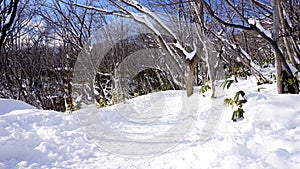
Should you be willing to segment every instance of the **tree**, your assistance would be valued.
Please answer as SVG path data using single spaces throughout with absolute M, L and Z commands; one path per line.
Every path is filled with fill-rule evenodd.
M 273 16 L 273 39 L 275 39 L 275 43 L 277 43 L 277 39 L 279 38 L 280 30 L 279 15 L 279 11 L 280 1 L 276 0 L 272 0 Z M 280 79 L 282 71 L 282 66 L 280 58 L 280 54 L 279 52 L 275 50 L 275 55 L 276 65 L 276 73 L 277 71 L 276 78 L 279 79 Z M 283 93 L 283 84 L 282 80 L 278 80 L 277 85 L 277 90 L 279 94 Z
M 246 31 L 254 31 L 264 39 L 272 48 L 275 54 L 276 58 L 277 77 L 278 93 L 299 93 L 299 82 L 297 78 L 295 78 L 291 69 L 290 65 L 288 65 L 287 60 L 289 58 L 288 54 L 284 53 L 280 48 L 281 43 L 279 43 L 279 40 L 269 34 L 261 24 L 260 22 L 264 20 L 264 18 L 269 18 L 269 14 L 273 14 L 274 32 L 276 37 L 276 33 L 278 33 L 279 29 L 282 34 L 282 29 L 285 26 L 282 24 L 287 22 L 280 19 L 280 12 L 282 12 L 282 3 L 277 4 L 277 2 L 273 4 L 273 11 L 269 8 L 269 4 L 260 1 L 252 0 L 250 5 L 248 4 L 251 10 L 243 14 L 236 3 L 226 0 L 224 5 L 226 10 L 230 11 L 231 16 L 230 14 L 227 18 L 221 15 L 217 15 L 216 12 L 209 3 L 204 0 L 201 0 L 204 4 L 207 11 L 209 15 L 213 18 L 220 24 L 226 27 L 229 27 Z M 245 50 L 240 51 L 245 56 L 250 56 L 249 54 L 245 54 Z M 233 48 L 241 49 L 239 46 L 238 48 L 234 44 Z M 289 48 L 288 46 L 285 46 L 285 50 Z M 240 23 L 245 23 L 246 25 L 238 24 Z M 277 26 L 281 23 L 280 28 Z M 251 57 L 247 59 L 251 61 Z M 213 6 L 218 6 L 217 4 Z M 279 37 L 283 35 L 278 35 Z M 295 57 L 294 55 L 290 57 Z
M 78 55 L 88 41 L 92 34 L 100 27 L 105 23 L 105 17 L 102 15 L 94 11 L 92 12 L 84 8 L 80 8 L 76 6 L 68 5 L 73 1 L 69 0 L 62 2 L 59 0 L 51 0 L 46 3 L 42 4 L 42 8 L 39 12 L 39 14 L 45 21 L 50 28 L 60 41 L 64 53 L 64 57 L 66 57 L 66 63 L 63 68 L 67 72 L 66 75 L 64 84 L 65 88 L 65 96 L 68 107 L 68 109 L 73 109 L 72 100 L 72 85 L 71 85 L 73 69 L 75 63 Z M 86 1 L 85 5 L 92 5 L 97 1 Z
M 98 14 L 87 12 L 87 10 L 68 8 L 58 1 L 49 1 L 25 0 L 23 1 L 1 1 L 1 13 L 0 17 L 1 33 L 0 33 L 2 41 L 0 53 L 1 53 L 1 72 L 4 76 L 0 81 L 0 93 L 1 97 L 12 98 L 24 101 L 37 107 L 45 109 L 52 109 L 60 111 L 65 111 L 65 102 L 72 103 L 71 94 L 71 90 L 72 66 L 74 65 L 78 53 L 89 38 L 95 27 L 102 23 L 103 17 Z M 70 20 L 69 17 L 77 19 Z
M 199 59 L 199 56 L 196 55 L 197 48 L 195 44 L 193 45 L 193 49 L 189 52 L 181 43 L 176 34 L 172 31 L 149 9 L 136 1 L 121 0 L 120 2 L 116 2 L 112 0 L 108 1 L 118 10 L 107 11 L 109 10 L 78 4 L 69 4 L 100 12 L 100 13 L 104 13 L 124 17 L 128 17 L 143 25 L 152 31 L 155 35 L 161 47 L 168 52 L 168 56 L 172 62 L 176 63 L 175 56 L 176 55 L 182 58 L 185 62 L 189 68 L 187 80 L 186 84 L 187 92 L 188 97 L 193 94 L 193 88 L 195 73 L 195 66 Z M 167 43 L 163 36 L 163 34 L 158 28 L 158 27 L 162 29 L 169 36 L 173 39 L 173 43 Z M 137 11 L 136 12 L 132 12 L 124 6 L 128 6 Z M 177 71 L 182 72 L 182 69 Z M 153 21 L 153 23 L 149 21 Z M 179 67 L 176 69 L 180 69 Z
M 15 20 L 17 15 L 18 6 L 19 0 L 11 0 L 9 1 L 5 0 L 1 0 L 0 3 L 0 33 L 0 52 L 4 44 L 9 31 Z

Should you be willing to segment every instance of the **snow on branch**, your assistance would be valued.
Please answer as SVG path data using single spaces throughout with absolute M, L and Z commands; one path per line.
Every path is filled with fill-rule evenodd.
M 175 48 L 179 50 L 183 53 L 186 60 L 191 60 L 195 57 L 197 49 L 196 45 L 195 44 L 193 45 L 194 49 L 192 52 L 189 52 L 180 44 L 178 39 L 175 33 L 169 29 L 169 27 L 164 24 L 159 18 L 159 17 L 146 7 L 145 7 L 139 3 L 135 0 L 117 0 L 119 1 L 117 2 L 114 0 L 109 0 L 118 10 L 109 11 L 105 9 L 99 8 L 92 6 L 88 6 L 76 3 L 72 3 L 66 2 L 62 0 L 59 0 L 59 1 L 68 5 L 73 5 L 79 7 L 88 9 L 96 11 L 102 13 L 113 15 L 121 17 L 125 17 L 130 18 L 143 25 L 150 29 L 153 33 L 159 37 L 159 39 L 169 53 L 170 53 L 173 57 L 174 53 L 167 42 L 163 39 L 161 31 L 153 24 L 150 20 L 154 21 L 157 25 L 165 31 L 175 39 L 175 44 L 172 44 Z M 119 3 L 117 3 L 120 2 L 135 9 L 136 10 L 142 14 L 135 13 L 137 12 L 132 12 L 128 10 Z
M 186 59 L 191 60 L 192 60 L 195 55 L 196 55 L 196 50 L 197 48 L 194 42 L 193 44 L 194 50 L 191 52 L 187 52 L 178 41 L 177 41 L 174 46 L 181 51 L 183 51 L 181 52 L 185 55 Z
M 117 10 L 110 11 L 100 8 L 98 8 L 93 6 L 89 6 L 76 3 L 72 3 L 66 2 L 62 0 L 58 0 L 61 2 L 68 5 L 71 5 L 79 7 L 84 8 L 91 10 L 98 11 L 96 12 L 104 13 L 109 15 L 113 15 L 121 17 L 126 17 L 126 13 L 123 12 L 125 11 L 115 11 Z
M 284 17 L 286 20 L 290 28 L 293 28 L 293 25 L 290 18 L 287 13 L 285 7 L 283 3 L 281 3 L 283 13 Z
M 145 25 L 154 32 L 154 33 L 162 38 L 161 34 L 159 30 L 155 28 L 155 26 L 149 21 L 148 17 L 154 21 L 156 23 L 175 39 L 175 43 L 174 47 L 181 51 L 183 51 L 182 52 L 187 60 L 191 60 L 195 57 L 197 48 L 195 44 L 193 45 L 194 49 L 192 52 L 189 52 L 180 44 L 178 39 L 174 32 L 169 29 L 157 16 L 157 15 L 152 12 L 152 11 L 138 3 L 136 0 L 119 0 L 122 2 L 132 7 L 138 11 L 142 13 L 142 15 L 139 15 L 133 12 L 130 12 L 131 15 L 133 19 Z M 169 51 L 172 56 L 173 54 L 173 53 L 167 44 L 163 44 L 167 47 L 168 53 Z M 162 42 L 165 43 L 167 42 Z
M 250 18 L 249 20 L 248 18 L 248 24 L 254 26 L 260 30 L 260 32 L 261 32 L 263 33 L 271 39 L 272 39 L 272 33 L 268 30 L 267 30 L 260 24 L 259 20 L 258 20 L 254 18 Z
M 134 20 L 145 25 L 152 31 L 156 34 L 156 35 L 161 36 L 161 34 L 149 20 L 147 16 L 145 14 L 139 15 L 135 13 L 131 12 L 130 13 L 131 15 Z
M 263 2 L 255 0 L 251 0 L 251 2 L 256 4 L 260 7 L 266 10 L 272 10 L 272 6 L 269 5 Z

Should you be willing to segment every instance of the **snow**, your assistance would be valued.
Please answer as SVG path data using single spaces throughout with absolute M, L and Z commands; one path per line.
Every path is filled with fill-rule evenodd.
M 4 25 L 6 25 L 10 22 L 11 16 L 12 13 L 9 13 L 9 14 L 6 18 Z
M 0 115 L 3 115 L 10 112 L 14 110 L 33 109 L 34 109 L 36 108 L 26 103 L 20 101 L 8 99 L 1 99 L 0 97 Z
M 262 32 L 267 36 L 272 39 L 272 33 L 268 30 L 267 30 L 262 26 L 258 20 L 254 18 L 250 18 L 249 20 L 248 18 L 248 22 L 250 25 L 254 25 L 255 26 Z
M 161 35 L 161 34 L 148 19 L 146 14 L 139 15 L 133 12 L 130 12 L 130 13 L 135 20 L 139 22 L 144 24 L 150 29 L 157 35 Z
M 267 35 L 269 38 L 272 38 L 272 33 L 268 30 L 265 29 L 260 23 L 261 22 L 257 22 L 256 25 L 260 31 Z
M 205 134 L 204 127 L 210 115 L 209 108 L 212 103 L 209 97 L 204 97 L 196 93 L 188 100 L 182 97 L 185 91 L 165 91 L 138 97 L 130 100 L 126 103 L 113 106 L 103 109 L 98 109 L 97 113 L 101 112 L 101 118 L 88 106 L 80 111 L 69 114 L 35 109 L 31 106 L 19 101 L 3 99 L 0 100 L 0 168 L 105 168 L 178 168 L 182 169 L 189 168 L 240 168 L 244 169 L 277 168 L 289 168 L 293 169 L 300 168 L 300 112 L 299 105 L 300 95 L 276 95 L 276 84 L 267 84 L 257 87 L 255 78 L 251 77 L 246 80 L 239 79 L 239 83 L 234 83 L 226 93 L 225 97 L 233 97 L 236 91 L 244 90 L 248 101 L 243 107 L 245 111 L 244 120 L 234 123 L 230 119 L 233 111 L 232 107 L 224 107 L 222 112 L 214 112 L 222 114 L 216 122 L 214 132 L 208 133 L 209 137 L 202 139 Z M 190 117 L 194 120 L 190 129 L 179 142 L 162 153 L 153 155 L 149 157 L 135 156 L 124 156 L 110 150 L 101 143 L 112 143 L 119 142 L 127 145 L 127 147 L 119 147 L 119 150 L 129 149 L 140 140 L 151 138 L 165 132 L 172 125 L 183 122 Z M 117 131 L 127 135 L 126 140 L 137 141 L 129 143 L 124 140 L 106 140 L 110 136 L 115 136 Z M 126 111 L 129 105 L 133 105 L 136 114 Z M 180 112 L 190 110 L 183 119 L 179 118 Z M 189 114 L 194 110 L 191 105 L 198 105 L 197 114 Z M 107 125 L 101 127 L 99 120 Z M 160 118 L 148 121 L 153 116 Z M 88 126 L 98 130 L 87 130 Z M 164 113 L 150 114 L 160 111 Z M 263 72 L 266 74 L 274 69 Z M 186 106 L 177 104 L 183 102 Z M 124 120 L 125 115 L 130 120 Z M 122 113 L 117 114 L 116 109 Z M 83 121 L 81 117 L 87 117 Z M 137 149 L 138 153 L 143 151 Z M 261 91 L 256 90 L 260 87 Z
M 167 26 L 163 23 L 157 15 L 147 8 L 139 4 L 137 1 L 133 0 L 126 0 L 124 2 L 129 4 L 139 10 L 142 14 L 143 15 L 139 15 L 133 12 L 129 12 L 133 19 L 140 23 L 144 24 L 152 31 L 157 35 L 161 35 L 160 31 L 149 21 L 148 16 L 157 24 L 164 30 L 174 38 L 177 42 L 174 46 L 183 52 L 184 55 L 187 60 L 191 60 L 195 57 L 197 49 L 196 45 L 194 44 L 193 43 L 194 50 L 191 52 L 190 53 L 186 51 L 182 45 L 178 42 L 178 39 L 175 33 Z M 169 52 L 173 55 L 173 52 L 170 50 L 168 45 L 166 45 Z
M 255 25 L 256 24 L 256 20 L 254 18 L 250 18 L 249 20 L 248 18 L 248 23 L 251 25 Z
M 175 47 L 182 51 L 185 56 L 187 60 L 192 60 L 195 56 L 197 51 L 197 47 L 196 47 L 195 43 L 193 44 L 194 50 L 191 52 L 187 52 L 177 40 L 177 44 L 176 42 Z
M 293 25 L 288 15 L 287 15 L 285 7 L 282 5 L 282 9 L 284 17 L 286 20 L 290 28 L 293 28 Z

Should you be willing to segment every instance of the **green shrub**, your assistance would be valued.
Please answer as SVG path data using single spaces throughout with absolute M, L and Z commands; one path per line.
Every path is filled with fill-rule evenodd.
M 246 99 L 244 91 L 238 91 L 235 95 L 233 99 L 231 98 L 226 98 L 224 101 L 224 103 L 225 105 L 229 105 L 233 107 L 236 106 L 238 107 L 237 110 L 236 110 L 233 112 L 231 120 L 234 122 L 236 122 L 244 119 L 244 115 L 243 117 L 244 111 L 242 107 L 247 101 L 247 99 Z

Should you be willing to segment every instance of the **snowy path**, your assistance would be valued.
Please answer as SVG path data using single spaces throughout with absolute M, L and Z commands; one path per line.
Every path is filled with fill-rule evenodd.
M 274 85 L 265 85 L 266 89 L 258 93 L 255 84 L 245 80 L 237 85 L 247 93 L 248 102 L 245 106 L 245 120 L 236 123 L 230 122 L 232 108 L 226 107 L 216 126 L 215 132 L 208 137 L 203 137 L 203 129 L 209 116 L 205 112 L 205 107 L 192 118 L 195 122 L 189 133 L 173 147 L 164 153 L 146 158 L 131 158 L 104 150 L 96 139 L 87 134 L 81 126 L 76 113 L 70 114 L 38 110 L 20 106 L 21 102 L 11 104 L 24 110 L 4 111 L 7 106 L 7 100 L 0 100 L 0 169 L 23 168 L 105 168 L 109 169 L 120 168 L 176 168 L 180 169 L 197 168 L 244 168 L 255 169 L 264 168 L 295 169 L 300 168 L 300 110 L 299 106 L 300 96 L 296 95 L 275 95 Z M 176 123 L 175 118 L 170 114 L 163 117 L 160 122 L 146 120 L 139 115 L 129 114 L 136 119 L 140 118 L 140 121 L 135 121 L 137 126 L 143 123 L 149 124 L 152 130 L 148 128 L 137 128 L 125 121 L 120 121 L 110 114 L 104 118 L 111 119 L 111 131 L 118 128 L 118 131 L 134 133 L 131 138 L 137 140 L 150 136 L 159 131 L 163 133 L 161 126 L 167 127 Z M 172 94 L 165 98 L 172 102 Z M 162 104 L 166 106 L 174 107 L 174 105 Z M 159 113 L 154 116 L 159 118 Z M 152 118 L 149 113 L 147 117 Z M 204 143 L 203 138 L 207 138 Z M 98 118 L 89 118 L 89 120 Z M 208 102 L 203 102 L 208 105 Z
M 89 136 L 104 150 L 111 153 L 125 157 L 136 158 L 152 157 L 167 152 L 179 144 L 189 144 L 192 142 L 197 142 L 204 141 L 214 132 L 222 114 L 223 104 L 224 97 L 217 98 L 212 101 L 208 98 L 204 98 L 197 93 L 187 99 L 185 91 L 169 91 L 150 94 L 146 96 L 141 96 L 131 100 L 126 103 L 102 109 L 98 109 L 92 106 L 87 107 L 76 112 L 81 125 Z M 196 137 L 186 138 L 186 135 L 189 135 L 192 129 L 195 129 L 191 135 L 195 136 L 200 135 L 199 139 Z M 197 118 L 201 116 L 201 120 Z

